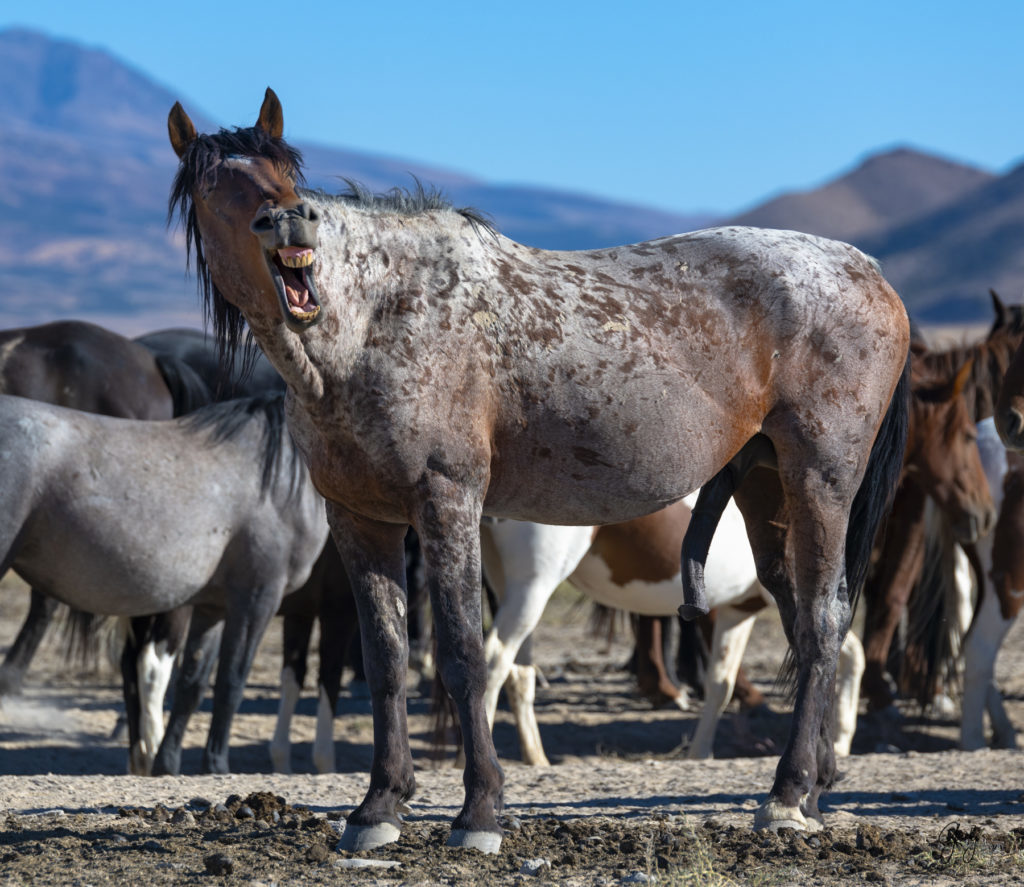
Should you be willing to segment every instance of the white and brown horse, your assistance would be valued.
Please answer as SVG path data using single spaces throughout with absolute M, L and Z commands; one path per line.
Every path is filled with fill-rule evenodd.
M 403 539 L 410 524 L 421 537 L 437 636 L 440 673 L 460 715 L 465 747 L 465 804 L 452 825 L 451 844 L 496 851 L 502 838 L 495 814 L 503 784 L 483 704 L 485 669 L 480 610 L 480 520 L 483 514 L 571 526 L 621 522 L 651 513 L 703 486 L 684 549 L 687 613 L 706 609 L 701 573 L 715 524 L 731 494 L 744 514 L 759 577 L 777 601 L 798 663 L 795 717 L 770 795 L 754 819 L 762 827 L 821 825 L 818 797 L 835 778 L 831 715 L 836 665 L 850 617 L 850 597 L 862 584 L 873 537 L 897 478 L 906 434 L 909 329 L 904 306 L 870 259 L 849 245 L 792 232 L 737 228 L 712 229 L 604 251 L 549 252 L 522 246 L 494 232 L 479 216 L 424 193 L 326 195 L 299 189 L 302 157 L 282 139 L 284 112 L 269 89 L 254 127 L 199 135 L 179 103 L 168 116 L 169 136 L 180 162 L 170 201 L 183 220 L 210 313 L 230 352 L 239 343 L 244 322 L 288 385 L 289 423 L 328 506 L 330 523 L 355 589 L 374 713 L 375 749 L 367 797 L 349 816 L 342 846 L 365 849 L 399 838 L 399 810 L 416 789 L 407 731 Z

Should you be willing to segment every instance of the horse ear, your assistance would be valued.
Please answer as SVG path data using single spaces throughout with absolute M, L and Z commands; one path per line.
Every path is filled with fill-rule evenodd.
M 179 159 L 183 157 L 189 146 L 197 137 L 196 129 L 180 103 L 176 102 L 169 113 L 168 122 L 168 130 L 170 141 Z
M 280 101 L 272 89 L 267 87 L 256 126 L 263 129 L 274 138 L 281 138 L 283 131 L 283 111 Z
M 952 393 L 950 399 L 960 396 L 965 386 L 969 379 L 972 368 L 973 368 L 974 358 L 972 357 L 966 361 L 957 373 L 952 382 Z
M 991 297 L 996 318 L 993 329 L 999 329 L 1007 324 L 1007 311 L 1006 307 L 994 289 L 989 288 L 990 297 Z

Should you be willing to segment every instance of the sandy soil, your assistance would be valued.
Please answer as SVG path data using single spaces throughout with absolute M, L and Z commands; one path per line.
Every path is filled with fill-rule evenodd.
M 399 844 L 365 855 L 399 865 L 348 872 L 346 855 L 335 850 L 338 821 L 360 800 L 367 784 L 371 731 L 369 701 L 345 691 L 335 729 L 338 774 L 310 774 L 315 701 L 309 691 L 293 727 L 295 776 L 270 775 L 266 747 L 276 712 L 281 626 L 273 624 L 262 646 L 233 734 L 232 775 L 148 779 L 125 776 L 125 743 L 112 737 L 121 707 L 115 669 L 70 667 L 59 642 L 50 641 L 32 670 L 24 695 L 0 706 L 0 878 L 11 883 L 187 883 L 222 878 L 229 883 L 322 883 L 354 876 L 367 883 L 412 884 L 548 882 L 603 885 L 657 881 L 670 884 L 1003 883 L 1024 882 L 1024 761 L 1015 751 L 958 752 L 954 719 L 927 720 L 906 709 L 902 722 L 862 717 L 843 779 L 826 800 L 827 831 L 815 836 L 755 834 L 750 829 L 754 809 L 766 795 L 788 724 L 784 703 L 772 687 L 784 645 L 777 619 L 762 616 L 744 663 L 774 711 L 742 714 L 731 709 L 720 727 L 714 762 L 689 762 L 680 755 L 698 714 L 652 709 L 634 695 L 631 678 L 620 668 L 630 654 L 625 634 L 610 645 L 587 634 L 588 609 L 561 595 L 547 615 L 535 648 L 548 685 L 538 690 L 538 718 L 553 768 L 533 769 L 517 763 L 517 741 L 509 715 L 501 711 L 494 738 L 506 773 L 505 842 L 496 857 L 443 848 L 448 825 L 462 801 L 461 772 L 431 761 L 429 695 L 413 691 L 409 719 L 420 788 Z M 1012 631 L 997 671 L 1015 720 L 1024 723 L 1024 652 L 1019 629 Z M 8 577 L 0 587 L 0 651 L 10 643 L 28 604 L 23 585 Z M 209 720 L 208 703 L 191 724 L 182 765 L 186 774 L 196 774 Z

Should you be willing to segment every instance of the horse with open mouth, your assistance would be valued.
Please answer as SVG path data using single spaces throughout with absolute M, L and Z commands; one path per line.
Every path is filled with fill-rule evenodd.
M 448 842 L 495 852 L 502 838 L 496 815 L 503 783 L 483 705 L 485 678 L 480 609 L 480 517 L 485 514 L 567 525 L 610 523 L 650 513 L 703 486 L 684 548 L 685 612 L 705 610 L 701 573 L 714 526 L 731 494 L 744 514 L 759 577 L 777 601 L 796 658 L 798 686 L 792 730 L 768 798 L 754 817 L 760 827 L 819 827 L 818 797 L 835 778 L 831 715 L 837 656 L 850 619 L 850 597 L 862 585 L 873 538 L 898 474 L 906 436 L 909 330 L 904 307 L 873 261 L 851 246 L 798 233 L 741 228 L 712 229 L 604 251 L 552 252 L 526 247 L 501 236 L 476 215 L 423 192 L 331 196 L 301 189 L 301 156 L 283 140 L 282 105 L 269 89 L 254 127 L 200 135 L 179 103 L 168 115 L 170 141 L 180 160 L 169 207 L 182 218 L 210 314 L 230 353 L 239 344 L 244 321 L 288 385 L 288 420 L 318 488 L 328 500 L 328 517 L 355 591 L 374 716 L 374 755 L 367 797 L 349 816 L 342 846 L 358 850 L 397 840 L 404 803 L 416 789 L 406 721 L 403 537 L 411 524 L 421 538 L 436 629 L 439 669 L 464 729 L 466 797 Z

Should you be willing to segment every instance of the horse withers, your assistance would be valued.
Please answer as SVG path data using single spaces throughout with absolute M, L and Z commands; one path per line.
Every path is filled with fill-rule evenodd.
M 438 643 L 439 669 L 463 727 L 466 797 L 449 842 L 496 852 L 502 838 L 495 814 L 503 782 L 486 721 L 480 599 L 479 522 L 484 514 L 569 526 L 626 521 L 670 504 L 703 484 L 700 528 L 687 558 L 696 565 L 729 492 L 744 514 L 760 579 L 777 600 L 796 657 L 798 690 L 793 727 L 769 796 L 755 816 L 757 826 L 813 828 L 822 824 L 817 799 L 835 777 L 830 715 L 838 654 L 850 617 L 850 596 L 862 583 L 874 534 L 898 474 L 906 432 L 909 329 L 904 307 L 873 261 L 851 246 L 793 232 L 730 227 L 598 251 L 551 252 L 525 247 L 499 235 L 478 215 L 425 192 L 331 196 L 301 189 L 301 156 L 282 139 L 284 112 L 269 89 L 255 126 L 200 136 L 179 103 L 169 112 L 169 137 L 180 161 L 169 208 L 180 213 L 211 317 L 230 354 L 246 324 L 288 386 L 288 421 L 321 493 L 356 595 L 373 707 L 375 746 L 368 795 L 348 817 L 343 846 L 365 849 L 398 839 L 401 807 L 416 789 L 406 723 L 403 538 L 410 524 L 421 537 Z M 701 609 L 700 569 L 689 569 L 689 606 Z

